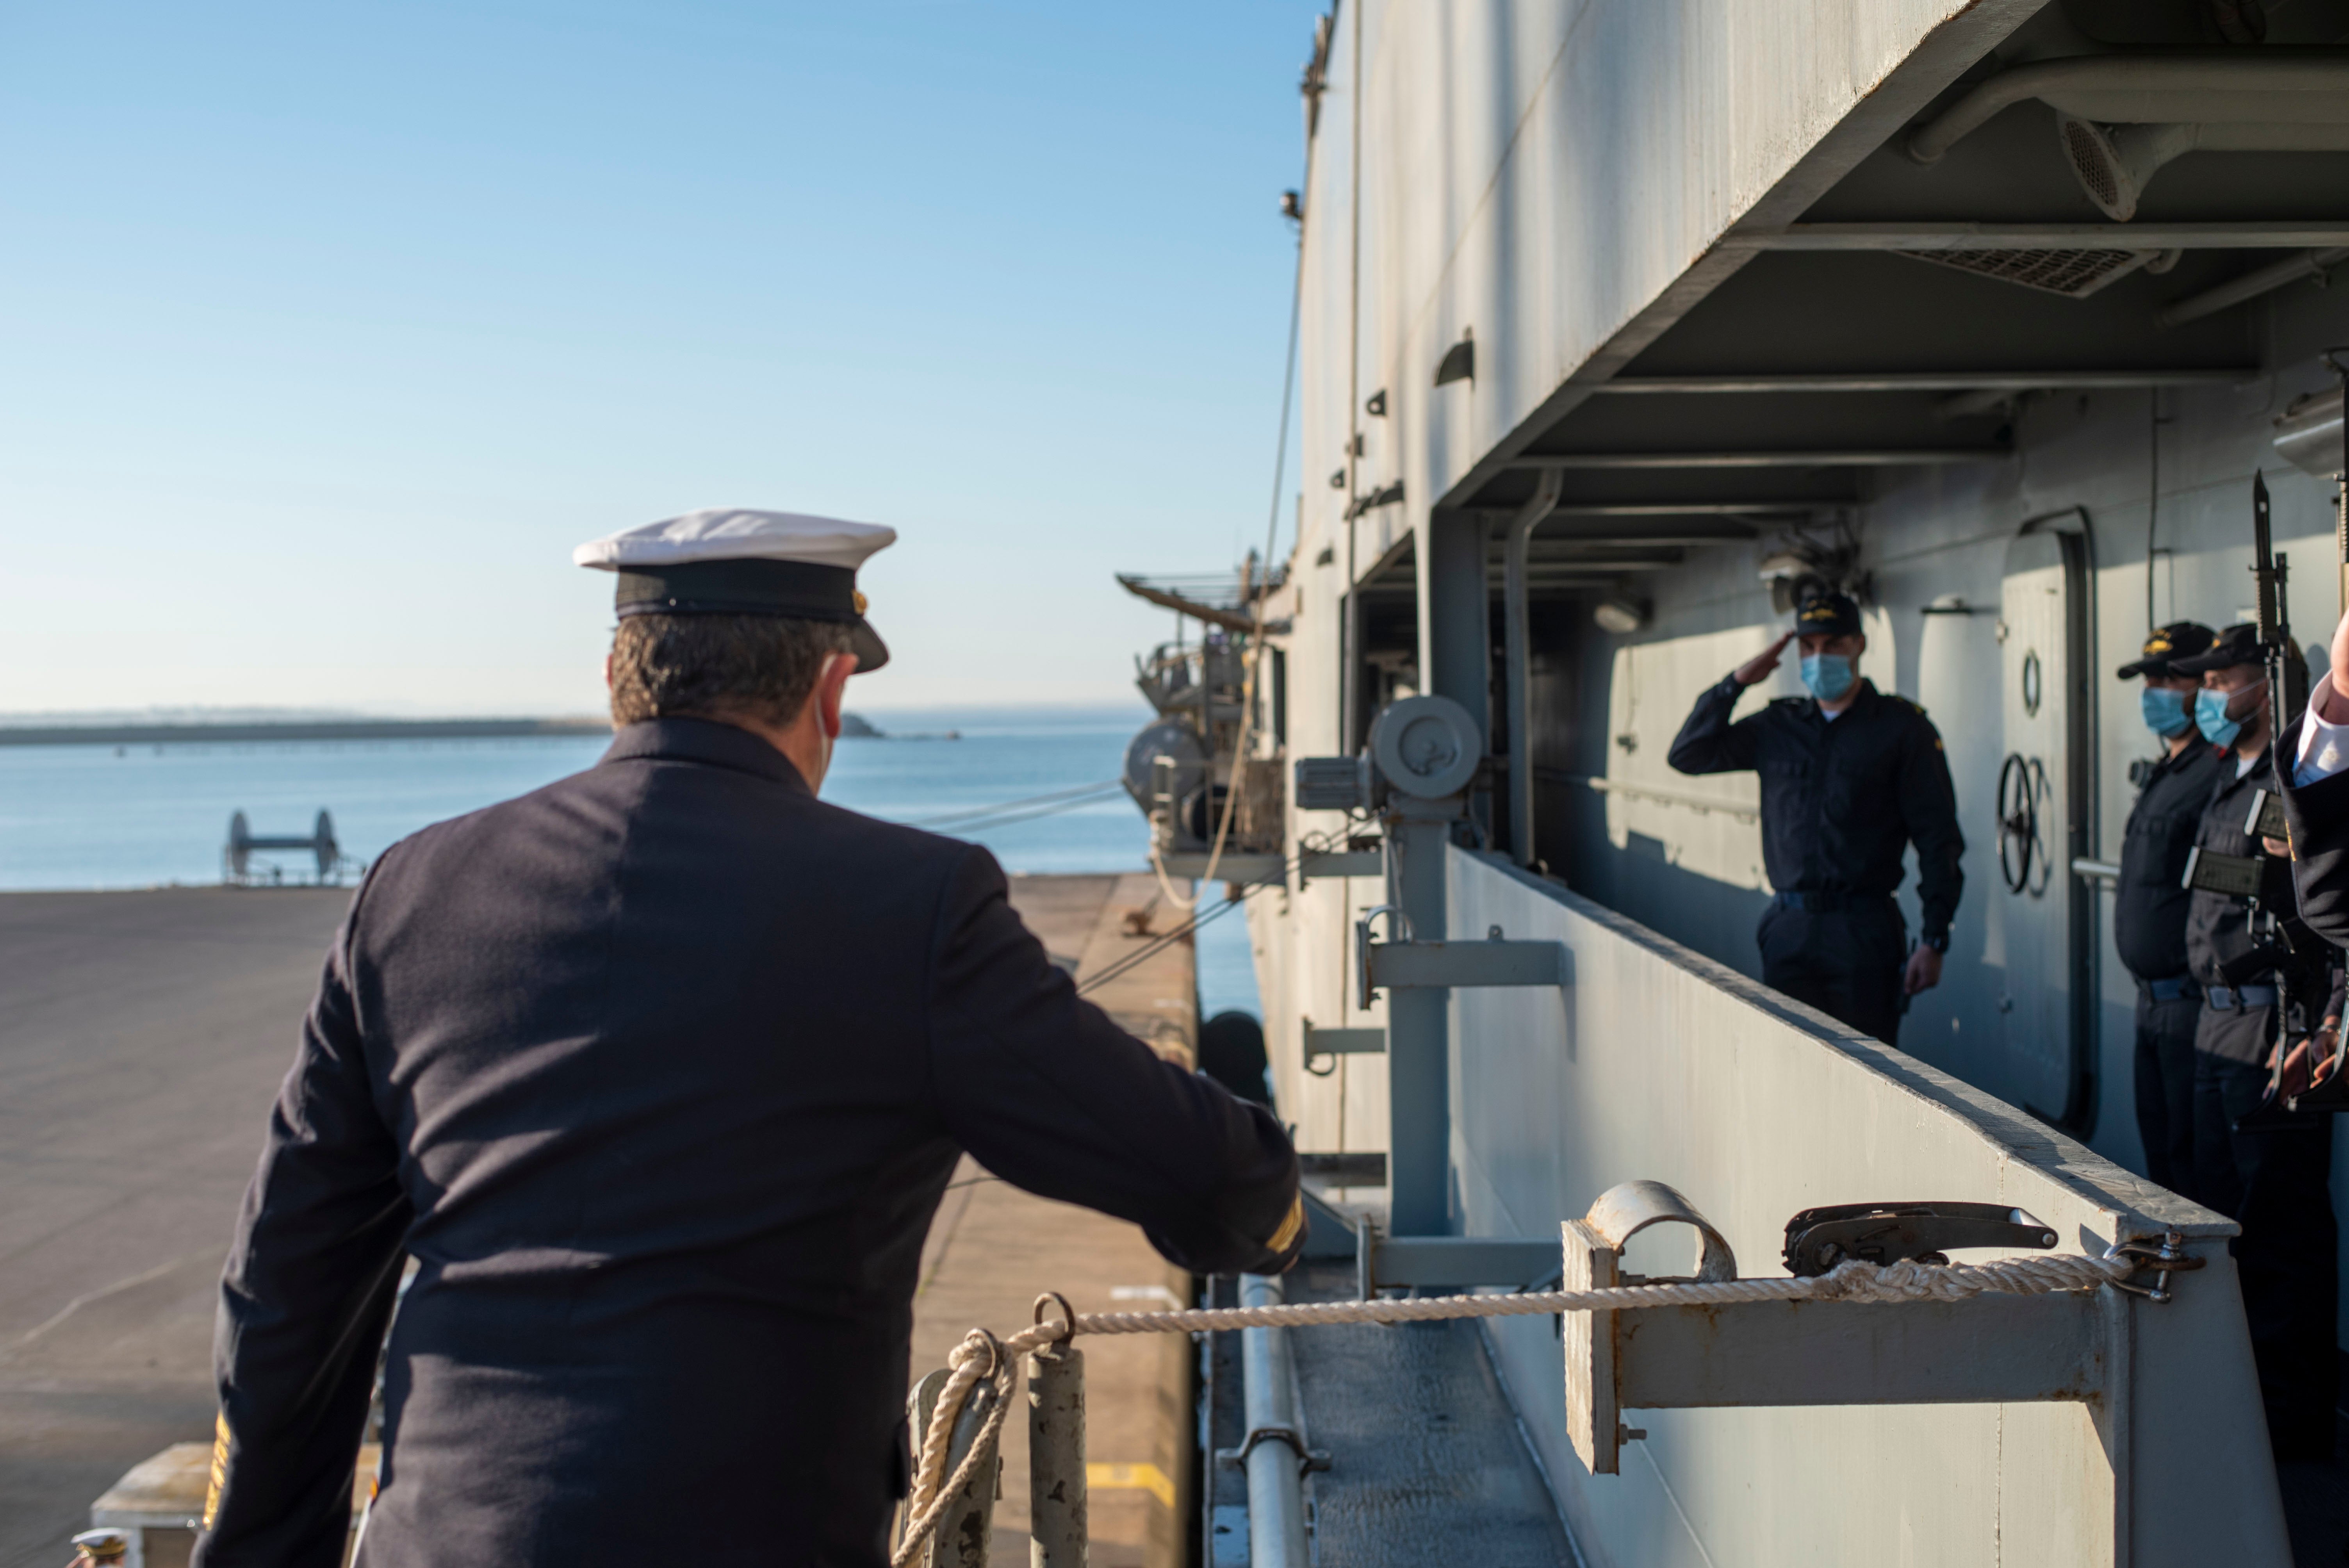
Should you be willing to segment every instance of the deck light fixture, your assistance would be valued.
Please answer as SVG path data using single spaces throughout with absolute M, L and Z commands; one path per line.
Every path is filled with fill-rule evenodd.
M 1613 595 L 1599 603 L 1593 611 L 1593 620 L 1600 629 L 1612 634 L 1622 635 L 1637 632 L 1646 624 L 1648 614 L 1646 606 L 1626 596 Z
M 1438 387 L 1455 381 L 1475 379 L 1475 347 L 1471 329 L 1464 328 L 1462 339 L 1448 349 L 1441 360 L 1434 373 L 1433 385 Z

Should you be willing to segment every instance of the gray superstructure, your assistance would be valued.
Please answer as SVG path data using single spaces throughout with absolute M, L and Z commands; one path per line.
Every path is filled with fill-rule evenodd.
M 2130 1100 L 2133 984 L 2112 950 L 2110 877 L 2137 759 L 2157 749 L 2116 669 L 2163 622 L 2251 619 L 2251 479 L 2264 471 L 2302 638 L 2322 637 L 2343 608 L 2333 524 L 2339 386 L 2322 352 L 2349 340 L 2349 301 L 2318 285 L 2349 250 L 2349 16 L 2312 0 L 2267 5 L 1640 0 L 1463 6 L 1364 0 L 1324 24 L 1305 78 L 1309 175 L 1300 197 L 1304 478 L 1294 555 L 1247 610 L 1280 674 L 1244 763 L 1289 788 L 1277 880 L 1248 904 L 1280 1109 L 1313 1152 L 1386 1155 L 1394 1186 L 1322 1186 L 1399 1241 L 1400 1266 L 1443 1273 L 1443 1238 L 1488 1237 L 1544 1248 L 1619 1181 L 1668 1181 L 1717 1224 L 1750 1273 L 1772 1272 L 1787 1217 L 1822 1204 L 1927 1199 L 2018 1206 L 2078 1253 L 2175 1231 L 2205 1264 L 2166 1305 L 2114 1297 L 2093 1391 L 2020 1399 L 1990 1330 L 1968 1379 L 1885 1389 L 1894 1404 L 1661 1410 L 1628 1418 L 1618 1473 L 1594 1472 L 1570 1439 L 1561 1343 L 1539 1319 L 1495 1326 L 1495 1361 L 1589 1563 L 2289 1561 L 2223 1219 L 2143 1181 Z M 1862 674 L 1925 707 L 1944 739 L 1970 850 L 1944 981 L 1913 1001 L 1892 1051 L 1758 985 L 1753 933 L 1764 902 L 1754 777 L 1682 778 L 1664 757 L 1695 696 L 1765 645 L 1811 579 L 1856 593 L 1869 636 Z M 1392 703 L 1432 694 L 1459 705 L 1474 770 L 1430 827 L 1392 809 L 1332 810 Z M 1526 950 L 1467 979 L 1456 954 L 1495 939 Z M 1685 1274 L 1678 1249 L 1641 1240 L 1630 1267 Z M 1748 705 L 1796 692 L 1791 667 L 1749 694 Z M 1533 974 L 1539 943 L 1561 948 L 1555 981 Z

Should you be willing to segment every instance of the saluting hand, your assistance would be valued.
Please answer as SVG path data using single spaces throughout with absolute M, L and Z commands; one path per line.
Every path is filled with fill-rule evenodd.
M 1942 967 L 1942 954 L 1920 943 L 1909 955 L 1903 974 L 1903 993 L 1909 997 L 1935 987 L 1940 979 Z
M 1777 638 L 1764 652 L 1735 669 L 1734 678 L 1740 685 L 1750 686 L 1764 679 L 1778 667 L 1782 655 L 1795 634 L 1791 631 Z

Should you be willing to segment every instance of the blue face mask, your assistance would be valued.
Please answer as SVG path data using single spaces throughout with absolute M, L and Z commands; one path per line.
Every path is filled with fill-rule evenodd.
M 2184 733 L 2190 722 L 2187 712 L 2186 694 L 2174 688 L 2147 686 L 2141 692 L 2141 705 L 2144 722 L 2155 734 L 2165 738 L 2174 738 Z
M 1845 696 L 1852 687 L 1856 678 L 1851 657 L 1838 655 L 1819 654 L 1803 655 L 1800 660 L 1800 674 L 1803 684 L 1821 702 L 1834 702 Z
M 2229 720 L 2226 710 L 2231 694 L 2205 687 L 2196 694 L 2195 720 L 2203 736 L 2220 748 L 2230 746 L 2243 727 L 2240 722 Z

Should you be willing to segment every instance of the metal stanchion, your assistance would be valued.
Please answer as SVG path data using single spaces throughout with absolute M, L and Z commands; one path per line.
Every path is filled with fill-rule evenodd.
M 1083 1568 L 1087 1558 L 1088 1509 L 1083 1354 L 1071 1345 L 1064 1343 L 1029 1354 L 1025 1366 L 1029 1410 L 1031 1568 Z

